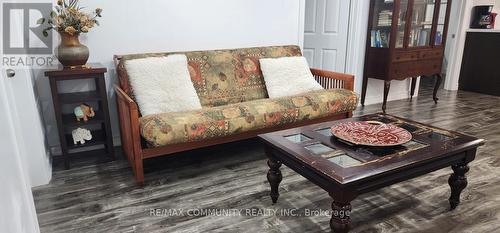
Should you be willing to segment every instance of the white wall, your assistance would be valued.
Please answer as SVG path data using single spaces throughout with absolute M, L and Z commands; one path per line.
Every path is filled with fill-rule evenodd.
M 38 224 L 32 194 L 30 189 L 29 178 L 26 169 L 26 165 L 19 150 L 19 146 L 16 140 L 17 136 L 14 126 L 19 119 L 12 118 L 12 112 L 7 101 L 5 77 L 2 72 L 0 75 L 0 113 L 0 147 L 0 174 L 0 232 L 32 233 L 39 232 Z
M 107 83 L 112 113 L 113 131 L 116 139 L 119 132 L 116 114 L 114 94 L 111 87 L 115 80 L 115 73 L 112 61 L 113 54 L 121 54 L 147 52 L 182 51 L 276 45 L 295 44 L 301 45 L 303 38 L 303 0 L 230 0 L 151 0 L 147 1 L 127 0 L 88 0 L 81 3 L 89 9 L 100 7 L 104 9 L 101 25 L 82 38 L 82 42 L 90 48 L 90 62 L 100 62 L 108 67 Z M 42 103 L 49 144 L 53 146 L 58 145 L 58 141 L 48 82 L 39 70 L 37 77 L 38 90 Z M 63 89 L 68 90 L 82 90 L 85 86 L 66 85 Z

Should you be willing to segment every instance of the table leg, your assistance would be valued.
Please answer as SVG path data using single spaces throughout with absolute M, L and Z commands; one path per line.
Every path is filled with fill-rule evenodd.
M 460 202 L 460 195 L 462 191 L 466 187 L 468 183 L 465 174 L 469 171 L 469 167 L 468 167 L 466 162 L 460 162 L 459 164 L 453 165 L 452 164 L 452 168 L 454 172 L 449 178 L 448 182 L 451 188 L 451 195 L 449 199 L 450 206 L 452 210 L 456 208 Z
M 442 81 L 442 75 L 440 74 L 436 74 L 436 81 L 435 86 L 433 92 L 433 99 L 436 104 L 439 99 L 437 97 L 437 93 Z
M 267 163 L 270 169 L 269 170 L 267 174 L 267 178 L 270 184 L 271 188 L 271 190 L 270 195 L 273 203 L 277 203 L 277 202 L 279 195 L 279 190 L 278 192 L 280 182 L 282 181 L 282 175 L 280 169 L 282 163 L 274 158 L 270 155 L 268 153 L 268 158 L 269 158 Z
M 383 102 L 382 109 L 384 113 L 386 112 L 386 108 L 387 100 L 390 88 L 391 83 L 390 79 L 389 81 L 384 81 L 384 91 Z
M 333 199 L 332 206 L 331 204 L 332 209 L 332 213 L 330 223 L 330 225 L 332 232 L 337 233 L 347 233 L 351 228 L 351 221 L 350 217 L 352 206 L 351 208 L 350 201 L 340 201 L 336 200 L 333 194 L 329 194 Z

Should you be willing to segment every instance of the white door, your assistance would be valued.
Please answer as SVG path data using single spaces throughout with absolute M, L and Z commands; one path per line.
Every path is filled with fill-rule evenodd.
M 303 53 L 311 67 L 340 72 L 345 72 L 346 63 L 347 47 L 348 30 L 350 6 L 350 0 L 306 0 L 305 13 L 304 36 L 304 46 Z
M 24 66 L 20 65 L 15 66 L 5 65 L 2 63 L 1 71 L 4 78 L 5 95 L 11 116 L 16 120 L 13 125 L 16 134 L 16 142 L 19 146 L 18 150 L 22 157 L 28 176 L 28 183 L 34 187 L 49 183 L 52 171 L 50 161 L 50 155 L 46 148 L 44 130 L 36 94 L 35 93 L 34 77 L 35 67 Z M 25 35 L 25 30 L 27 26 L 31 28 L 34 20 L 29 20 L 25 23 L 26 18 L 30 19 L 42 16 L 34 13 L 35 11 L 25 9 L 21 10 L 17 9 L 11 9 L 8 14 L 10 24 L 2 22 L 2 29 L 5 34 L 7 30 L 10 38 L 12 44 L 15 38 L 15 44 L 20 47 L 24 52 L 16 55 L 10 54 L 2 54 L 3 58 L 15 58 L 30 57 L 27 52 L 22 41 L 29 41 L 29 46 L 39 47 L 40 41 L 32 41 L 33 34 Z M 12 77 L 7 77 L 7 71 L 12 73 Z M 18 1 L 20 7 L 24 7 L 23 2 Z M 2 10 L 5 11 L 5 5 L 2 5 Z
M 30 184 L 34 187 L 41 185 L 48 184 L 51 178 L 52 171 L 51 167 L 49 154 L 46 148 L 44 130 L 40 112 L 35 93 L 35 89 L 32 77 L 32 71 L 25 69 L 15 68 L 11 69 L 2 70 L 5 75 L 6 70 L 10 70 L 11 72 L 15 72 L 15 76 L 10 78 L 6 78 L 5 82 L 6 94 L 10 108 L 11 115 L 18 121 L 13 127 L 17 133 L 17 140 L 20 147 L 19 149 L 25 160 Z
M 21 232 L 26 233 L 39 232 L 39 230 L 36 213 L 27 173 L 22 156 L 20 152 L 14 125 L 20 122 L 12 116 L 6 93 L 6 89 L 7 83 L 6 76 L 3 72 L 0 76 L 0 114 L 0 149 L 0 183 L 0 217 L 0 232 Z

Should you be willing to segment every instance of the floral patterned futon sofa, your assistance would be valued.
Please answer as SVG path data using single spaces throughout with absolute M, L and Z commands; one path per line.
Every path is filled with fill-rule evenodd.
M 224 50 L 181 52 L 187 56 L 190 76 L 203 108 L 195 111 L 162 113 L 141 117 L 140 110 L 135 102 L 133 89 L 130 85 L 124 64 L 127 60 L 158 56 L 164 56 L 175 53 L 152 53 L 115 56 L 115 61 L 120 84 L 116 88 L 123 150 L 131 163 L 138 183 L 144 183 L 143 160 L 149 158 L 212 145 L 254 137 L 261 133 L 343 118 L 349 117 L 358 104 L 358 97 L 353 91 L 354 76 L 350 75 L 313 69 L 311 70 L 316 79 L 325 89 L 294 96 L 274 99 L 268 98 L 265 84 L 258 59 L 291 56 L 302 56 L 299 46 L 273 46 Z

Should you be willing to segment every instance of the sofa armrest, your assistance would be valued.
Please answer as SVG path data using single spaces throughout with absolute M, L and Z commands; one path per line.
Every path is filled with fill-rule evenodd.
M 339 73 L 330 71 L 322 70 L 311 68 L 311 71 L 317 82 L 320 84 L 326 89 L 340 88 L 347 89 L 353 91 L 354 89 L 354 76 L 349 74 Z
M 122 101 L 126 103 L 128 107 L 132 108 L 136 108 L 134 109 L 138 110 L 138 107 L 135 101 L 123 90 L 117 85 L 114 85 L 114 88 L 116 92 L 118 101 Z
M 133 169 L 137 176 L 144 176 L 142 175 L 135 172 L 139 169 L 143 170 L 142 169 L 142 151 L 140 130 L 139 121 L 139 111 L 138 106 L 134 100 L 128 95 L 118 86 L 116 84 L 114 88 L 117 96 L 117 102 L 119 118 L 121 136 L 122 146 L 123 150 L 131 164 L 134 169 Z M 138 168 L 138 161 L 140 161 L 140 168 Z

